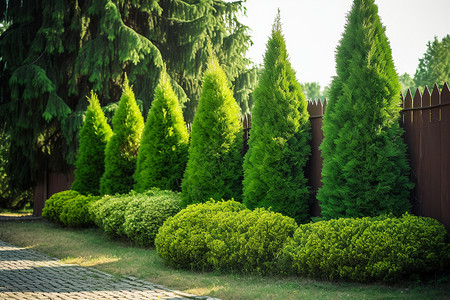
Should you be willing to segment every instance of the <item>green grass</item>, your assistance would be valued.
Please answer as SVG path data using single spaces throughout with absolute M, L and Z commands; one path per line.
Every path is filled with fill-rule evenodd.
M 13 210 L 9 209 L 0 208 L 0 215 L 11 216 L 23 216 L 32 215 L 33 213 L 33 208 L 29 207 L 25 207 L 25 208 L 17 210 Z
M 426 283 L 418 282 L 402 282 L 394 285 L 372 284 L 364 284 L 344 282 L 327 282 L 298 277 L 283 277 L 255 276 L 235 274 L 206 273 L 178 270 L 168 267 L 153 249 L 137 248 L 123 241 L 111 240 L 98 229 L 86 229 L 80 230 L 66 229 L 44 221 L 34 221 L 30 222 L 0 222 L 0 240 L 42 252 L 61 259 L 65 262 L 89 266 L 119 276 L 134 276 L 175 289 L 198 295 L 207 295 L 224 299 L 450 299 L 450 281 L 443 276 L 435 280 Z

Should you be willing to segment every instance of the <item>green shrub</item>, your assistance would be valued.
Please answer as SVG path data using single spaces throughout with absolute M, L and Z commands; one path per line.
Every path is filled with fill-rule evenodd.
M 65 202 L 63 206 L 62 211 L 60 215 L 60 222 L 65 225 L 71 227 L 86 227 L 94 224 L 94 221 L 89 213 L 89 206 L 94 202 L 101 198 L 97 196 L 89 196 L 79 195 Z
M 434 219 L 405 214 L 401 218 L 385 217 L 353 219 L 349 218 L 335 219 L 302 225 L 297 229 L 293 237 L 287 241 L 280 259 L 280 264 L 285 266 L 286 270 L 291 269 L 301 275 L 327 279 L 348 279 L 358 281 L 368 281 L 372 280 L 393 281 L 400 278 L 444 269 L 449 261 L 449 245 L 445 242 L 447 233 L 443 225 Z
M 140 194 L 136 194 L 132 196 L 133 200 L 128 203 L 125 213 L 124 232 L 128 238 L 136 244 L 142 246 L 152 246 L 156 235 L 159 229 L 167 218 L 174 215 L 180 211 L 180 206 L 181 196 L 175 192 L 169 191 L 150 190 L 150 191 Z
M 133 199 L 134 191 L 129 194 L 118 195 L 112 196 L 105 196 L 100 200 L 92 204 L 90 209 L 91 213 L 94 217 L 94 221 L 96 225 L 109 235 L 114 236 L 122 237 L 124 234 L 125 211 L 128 203 Z
M 50 221 L 57 223 L 60 223 L 60 216 L 63 210 L 65 203 L 81 195 L 77 192 L 72 190 L 66 190 L 68 191 L 63 191 L 55 194 L 50 197 L 45 203 L 45 207 L 44 207 L 42 212 L 42 216 Z
M 218 202 L 212 201 L 202 204 L 191 205 L 166 221 L 160 229 L 155 239 L 155 243 L 158 254 L 172 266 L 204 270 L 212 269 L 237 271 L 253 273 L 270 272 L 276 269 L 276 257 L 287 238 L 292 235 L 297 226 L 293 219 L 280 214 L 268 211 L 262 208 L 251 211 L 235 200 Z

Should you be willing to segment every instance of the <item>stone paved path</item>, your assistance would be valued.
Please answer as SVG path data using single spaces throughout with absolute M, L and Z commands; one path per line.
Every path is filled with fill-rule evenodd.
M 206 299 L 213 300 L 213 298 L 192 295 L 181 292 L 170 290 L 164 287 L 131 277 L 123 278 L 117 278 L 109 274 L 90 268 L 72 264 L 64 264 L 55 259 L 35 251 L 14 246 L 0 240 L 0 299 Z

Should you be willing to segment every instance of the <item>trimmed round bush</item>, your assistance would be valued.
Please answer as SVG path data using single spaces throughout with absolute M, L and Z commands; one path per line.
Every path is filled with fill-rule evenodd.
M 125 235 L 136 244 L 142 246 L 152 246 L 156 235 L 159 229 L 168 217 L 173 216 L 181 210 L 180 206 L 181 196 L 177 193 L 170 191 L 151 190 L 145 193 L 134 195 L 132 200 L 128 203 L 124 217 L 125 221 L 123 225 Z
M 63 191 L 55 194 L 50 197 L 45 203 L 45 207 L 44 207 L 42 212 L 42 216 L 52 222 L 60 223 L 60 216 L 63 210 L 63 208 L 66 202 L 81 195 L 76 191 L 70 190 L 66 190 L 68 191 Z
M 172 266 L 200 270 L 206 270 L 237 271 L 251 273 L 263 273 L 276 271 L 276 258 L 287 238 L 293 235 L 297 225 L 294 219 L 260 208 L 252 211 L 234 200 L 228 201 L 210 201 L 203 204 L 192 204 L 173 217 L 168 218 L 159 231 L 156 237 L 155 242 L 157 253 Z
M 133 200 L 132 196 L 136 193 L 132 192 L 129 194 L 118 195 L 112 196 L 105 196 L 100 200 L 94 203 L 91 207 L 91 213 L 94 217 L 94 221 L 96 225 L 109 235 L 120 237 L 124 236 L 125 211 L 128 203 Z
M 450 248 L 446 242 L 447 232 L 444 226 L 434 219 L 405 214 L 400 218 L 389 217 L 363 218 L 343 218 L 300 225 L 293 237 L 287 241 L 280 259 L 280 265 L 284 265 L 286 271 L 293 271 L 301 275 L 325 279 L 348 279 L 356 281 L 368 281 L 377 280 L 391 282 L 400 278 L 417 276 L 423 273 L 428 273 L 442 270 L 449 264 Z
M 71 227 L 87 227 L 93 225 L 94 221 L 89 213 L 89 206 L 94 202 L 101 198 L 97 196 L 85 196 L 80 194 L 64 203 L 60 216 L 60 222 L 65 225 Z

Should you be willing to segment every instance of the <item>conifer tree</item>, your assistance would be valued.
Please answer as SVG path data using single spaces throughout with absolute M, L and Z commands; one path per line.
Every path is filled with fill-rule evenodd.
M 284 38 L 281 30 L 280 11 L 277 15 L 267 47 L 264 59 L 264 66 L 261 77 L 253 95 L 254 103 L 252 111 L 252 127 L 248 144 L 249 149 L 245 156 L 243 189 L 244 203 L 248 207 L 252 209 L 256 207 L 272 207 L 273 210 L 294 218 L 299 222 L 305 222 L 309 220 L 309 194 L 307 186 L 307 181 L 304 175 L 304 169 L 310 153 L 310 130 L 309 115 L 307 111 L 307 102 L 289 61 Z
M 324 138 L 321 148 L 323 159 L 322 180 L 323 186 L 318 193 L 318 198 L 321 202 L 322 216 L 326 218 L 374 216 L 387 213 L 400 215 L 411 208 L 408 198 L 411 185 L 408 178 L 409 167 L 406 155 L 406 147 L 402 138 L 402 131 L 399 124 L 400 84 L 393 62 L 390 46 L 378 14 L 378 9 L 373 0 L 355 0 L 348 16 L 344 34 L 338 46 L 336 55 L 337 75 L 332 82 L 330 98 L 325 113 L 323 126 Z
M 243 132 L 239 117 L 239 108 L 234 98 L 226 76 L 219 64 L 217 58 L 212 57 L 204 74 L 202 90 L 197 111 L 192 127 L 188 161 L 182 183 L 183 205 L 205 202 L 211 198 L 216 199 L 229 199 L 233 198 L 238 201 L 241 199 L 242 183 L 242 157 L 241 153 L 243 141 L 242 136 Z
M 85 195 L 99 195 L 100 191 L 100 180 L 104 172 L 105 156 L 105 151 L 106 145 L 113 133 L 111 128 L 108 124 L 100 105 L 97 95 L 91 91 L 91 97 L 88 99 L 90 104 L 87 109 L 84 123 L 80 132 L 79 142 L 80 144 L 76 161 L 75 179 L 72 185 L 71 189 Z
M 137 99 L 141 100 L 144 112 L 148 112 L 162 68 L 163 61 L 167 62 L 167 69 L 172 87 L 184 108 L 184 113 L 188 122 L 192 121 L 201 88 L 201 76 L 206 67 L 207 55 L 204 44 L 210 38 L 229 79 L 235 86 L 244 87 L 254 82 L 255 70 L 246 68 L 250 61 L 244 57 L 251 42 L 247 27 L 239 22 L 237 16 L 244 9 L 241 1 L 230 2 L 221 0 L 164 0 L 146 1 L 116 0 L 88 0 L 84 1 L 64 0 L 40 1 L 31 0 L 11 1 L 0 0 L 0 23 L 8 25 L 0 37 L 0 121 L 8 130 L 10 145 L 8 168 L 12 186 L 33 187 L 38 171 L 48 166 L 57 171 L 71 170 L 77 152 L 79 131 L 83 123 L 83 116 L 88 104 L 86 97 L 92 89 L 97 94 L 103 107 L 116 101 L 120 97 L 125 71 L 133 84 Z M 248 110 L 247 100 L 251 86 L 248 88 L 241 88 L 235 91 L 244 110 Z
M 112 121 L 113 125 L 113 134 L 106 145 L 105 154 L 105 171 L 101 179 L 100 186 L 100 191 L 103 195 L 107 194 L 111 195 L 128 193 L 133 187 L 134 182 L 133 175 L 136 169 L 136 162 L 142 134 L 144 126 L 144 121 L 138 106 L 135 100 L 135 96 L 126 76 L 122 94 L 117 111 L 115 113 Z
M 134 176 L 135 182 L 135 190 L 141 192 L 156 187 L 162 189 L 180 191 L 181 187 L 181 180 L 186 166 L 189 141 L 189 135 L 183 117 L 182 111 L 176 95 L 172 89 L 167 75 L 163 71 L 159 84 L 156 89 L 155 95 L 145 126 L 137 159 L 137 167 Z

